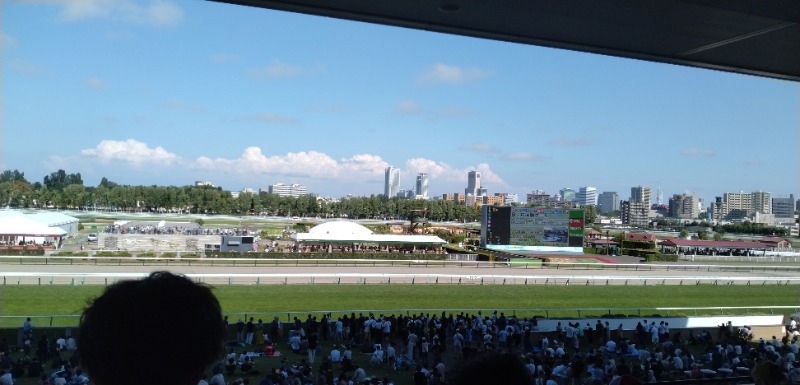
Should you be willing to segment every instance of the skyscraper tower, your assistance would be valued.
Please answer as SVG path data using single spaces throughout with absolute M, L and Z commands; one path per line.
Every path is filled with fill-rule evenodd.
M 470 194 L 476 196 L 479 188 L 481 187 L 481 175 L 479 171 L 472 170 L 468 172 L 468 184 L 465 190 L 465 195 Z
M 643 203 L 649 208 L 651 204 L 651 191 L 650 187 L 643 186 L 631 187 L 631 196 L 630 201 L 635 202 Z
M 429 179 L 427 173 L 419 173 L 417 177 L 416 184 L 416 195 L 427 199 L 429 195 Z
M 390 166 L 385 169 L 385 182 L 384 195 L 389 198 L 396 197 L 400 190 L 400 170 L 396 168 Z
M 662 207 L 664 199 L 663 195 L 663 191 L 661 187 L 660 186 L 657 190 L 657 205 Z

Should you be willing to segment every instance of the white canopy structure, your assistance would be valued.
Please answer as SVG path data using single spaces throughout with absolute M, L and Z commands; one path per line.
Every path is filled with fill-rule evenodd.
M 367 228 L 359 224 L 349 221 L 338 220 L 322 223 L 310 229 L 308 233 L 298 233 L 291 236 L 296 242 L 337 243 L 366 243 L 385 244 L 390 243 L 394 244 L 423 245 L 443 245 L 448 243 L 436 235 L 407 235 L 385 234 L 375 234 Z
M 23 215 L 10 215 L 8 216 L 0 217 L 0 241 L 8 244 L 15 245 L 21 242 L 28 243 L 41 244 L 47 241 L 56 242 L 68 233 L 64 230 L 57 227 L 50 227 L 36 220 Z

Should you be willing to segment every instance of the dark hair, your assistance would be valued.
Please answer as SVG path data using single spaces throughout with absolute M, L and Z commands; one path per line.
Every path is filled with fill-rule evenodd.
M 208 286 L 195 283 L 184 276 L 165 272 L 154 272 L 144 279 L 119 282 L 107 287 L 103 294 L 92 301 L 81 317 L 78 335 L 78 347 L 83 366 L 97 385 L 195 385 L 205 370 L 224 354 L 224 331 L 220 305 Z
M 488 384 L 501 383 L 505 385 L 528 385 L 534 382 L 532 375 L 519 356 L 506 353 L 497 353 L 484 356 L 471 360 L 462 363 L 447 380 L 447 384 L 470 385 L 483 385 Z

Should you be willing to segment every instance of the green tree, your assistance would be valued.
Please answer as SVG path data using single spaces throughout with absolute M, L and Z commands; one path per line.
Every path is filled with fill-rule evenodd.
M 723 237 L 722 233 L 716 232 L 715 232 L 713 237 L 714 241 L 720 241 L 724 238 Z
M 679 237 L 680 238 L 684 239 L 688 237 L 689 233 L 687 229 L 686 230 L 685 228 L 680 230 Z
M 698 239 L 703 240 L 707 240 L 708 238 L 708 232 L 704 230 L 702 230 L 697 232 Z

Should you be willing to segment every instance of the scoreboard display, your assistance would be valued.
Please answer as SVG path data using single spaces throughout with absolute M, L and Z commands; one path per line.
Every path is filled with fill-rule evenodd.
M 583 247 L 584 225 L 584 210 L 557 208 L 496 206 L 484 205 L 482 209 L 481 242 L 484 247 L 491 245 L 566 247 Z

